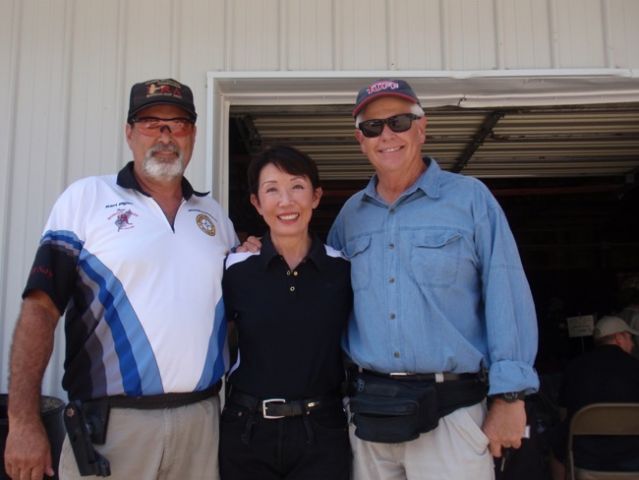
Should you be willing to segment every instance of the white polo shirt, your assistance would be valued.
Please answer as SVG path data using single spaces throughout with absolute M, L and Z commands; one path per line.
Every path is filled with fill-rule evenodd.
M 71 399 L 88 399 L 111 395 L 145 395 L 203 390 L 217 382 L 227 368 L 226 332 L 221 295 L 221 282 L 224 257 L 237 242 L 232 223 L 216 201 L 194 191 L 188 181 L 183 180 L 183 200 L 172 227 L 156 201 L 143 192 L 132 174 L 132 161 L 116 176 L 91 177 L 74 182 L 57 200 L 49 217 L 24 294 L 35 289 L 46 291 L 62 313 L 66 309 L 65 323 L 67 346 L 63 384 Z

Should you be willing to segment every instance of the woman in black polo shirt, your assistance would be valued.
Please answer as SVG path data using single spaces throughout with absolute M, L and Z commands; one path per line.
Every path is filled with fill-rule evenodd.
M 251 162 L 248 172 L 250 200 L 269 228 L 259 253 L 235 253 L 228 256 L 223 281 L 223 293 L 227 318 L 235 325 L 238 335 L 238 358 L 228 377 L 229 396 L 222 414 L 220 433 L 220 467 L 222 480 L 255 479 L 348 479 L 351 455 L 340 387 L 344 379 L 340 341 L 352 307 L 349 263 L 337 252 L 309 233 L 309 223 L 322 195 L 316 165 L 309 157 L 292 147 L 271 148 Z

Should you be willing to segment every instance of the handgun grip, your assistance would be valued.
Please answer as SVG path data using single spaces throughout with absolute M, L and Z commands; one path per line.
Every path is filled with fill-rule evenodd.
M 64 423 L 80 474 L 84 476 L 94 475 L 103 477 L 110 476 L 110 465 L 108 460 L 95 450 L 93 443 L 79 402 L 72 401 L 65 407 L 64 414 Z

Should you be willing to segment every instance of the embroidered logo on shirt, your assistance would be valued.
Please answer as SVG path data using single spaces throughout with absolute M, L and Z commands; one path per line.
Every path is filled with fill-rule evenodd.
M 201 213 L 196 216 L 196 223 L 201 230 L 208 235 L 215 236 L 216 232 L 216 229 L 213 221 L 209 215 Z
M 138 215 L 130 209 L 123 209 L 119 208 L 116 212 L 109 216 L 108 219 L 110 220 L 115 217 L 115 224 L 119 231 L 123 229 L 129 229 L 135 227 L 131 222 L 131 218 Z

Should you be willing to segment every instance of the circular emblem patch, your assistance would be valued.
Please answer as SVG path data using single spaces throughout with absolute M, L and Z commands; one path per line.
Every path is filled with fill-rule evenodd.
M 216 230 L 214 223 L 210 216 L 206 214 L 201 213 L 196 216 L 196 223 L 201 230 L 208 235 L 215 236 Z

